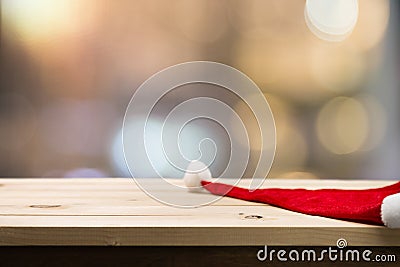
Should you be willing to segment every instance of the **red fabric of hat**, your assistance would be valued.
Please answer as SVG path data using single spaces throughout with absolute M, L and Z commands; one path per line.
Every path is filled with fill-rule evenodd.
M 283 208 L 293 211 L 311 215 L 315 215 L 358 222 L 381 225 L 388 224 L 389 227 L 395 228 L 399 227 L 400 189 L 400 182 L 385 187 L 361 190 L 323 189 L 314 190 L 302 189 L 287 189 L 273 188 L 250 190 L 226 184 L 216 183 L 202 180 L 201 185 L 207 190 L 213 194 L 226 196 L 244 200 L 264 203 Z M 383 204 L 388 199 L 385 211 Z M 389 218 L 387 223 L 385 216 Z M 384 214 L 387 209 L 387 214 Z

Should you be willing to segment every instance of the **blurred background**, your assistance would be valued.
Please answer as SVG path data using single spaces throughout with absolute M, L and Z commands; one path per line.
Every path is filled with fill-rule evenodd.
M 400 39 L 399 3 L 395 0 L 360 0 L 358 21 L 351 35 L 341 42 L 328 42 L 319 38 L 308 29 L 304 16 L 305 1 L 279 0 L 169 0 L 104 1 L 100 0 L 1 0 L 0 63 L 0 177 L 129 177 L 122 153 L 121 130 L 124 113 L 135 90 L 150 76 L 166 67 L 187 61 L 200 60 L 216 61 L 233 66 L 248 75 L 262 90 L 270 105 L 276 121 L 277 139 L 276 156 L 269 177 L 286 178 L 338 178 L 391 179 L 400 178 Z M 179 100 L 179 93 L 168 97 L 164 102 Z M 239 111 L 243 108 L 241 103 L 235 103 L 234 108 Z

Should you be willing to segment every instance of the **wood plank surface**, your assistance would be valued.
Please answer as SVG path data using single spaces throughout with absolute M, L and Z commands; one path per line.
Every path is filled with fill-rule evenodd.
M 167 245 L 180 246 L 192 245 L 201 246 L 205 245 L 234 246 L 264 245 L 333 246 L 339 238 L 345 238 L 350 246 L 400 246 L 400 230 L 392 230 L 388 228 L 300 214 L 267 205 L 228 198 L 222 198 L 218 201 L 200 208 L 179 208 L 165 205 L 151 198 L 142 191 L 131 178 L 105 178 L 103 179 L 0 179 L 0 245 L 141 245 L 152 246 Z M 299 188 L 338 188 L 359 189 L 383 186 L 393 183 L 393 181 L 374 181 L 312 180 L 293 180 L 267 179 L 262 187 Z M 153 189 L 165 197 L 206 200 L 214 196 L 208 194 L 178 193 L 167 190 L 158 179 L 140 180 L 151 185 Z M 180 179 L 170 179 L 171 184 L 183 185 Z M 241 180 L 240 186 L 249 186 L 249 180 Z

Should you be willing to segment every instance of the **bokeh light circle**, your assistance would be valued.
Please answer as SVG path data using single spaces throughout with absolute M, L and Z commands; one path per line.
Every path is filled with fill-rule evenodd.
M 306 23 L 309 28 L 315 35 L 324 40 L 331 41 L 341 41 L 351 34 L 358 20 L 358 0 L 306 0 L 305 11 L 304 10 Z
M 323 106 L 318 116 L 316 127 L 318 138 L 321 143 L 326 149 L 335 154 L 349 154 L 360 150 L 367 139 L 370 127 L 370 124 L 367 111 L 364 105 L 356 99 L 347 97 L 336 97 Z

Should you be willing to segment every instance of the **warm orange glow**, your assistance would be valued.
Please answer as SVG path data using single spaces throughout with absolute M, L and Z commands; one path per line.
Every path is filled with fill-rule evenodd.
M 348 154 L 359 150 L 367 138 L 370 125 L 369 124 L 367 111 L 363 105 L 358 101 L 352 98 L 344 97 L 337 97 L 326 104 L 322 109 L 319 114 L 316 127 L 319 140 L 328 150 L 336 154 Z
M 47 43 L 62 37 L 69 36 L 83 31 L 93 18 L 93 12 L 96 8 L 91 1 L 67 0 L 4 0 L 2 3 L 2 12 L 6 26 L 10 25 L 24 42 L 31 44 L 42 43 Z
M 365 75 L 367 66 L 365 58 L 361 52 L 351 47 L 347 46 L 327 45 L 322 45 L 320 46 L 316 46 L 311 52 L 311 70 L 313 81 L 322 89 L 327 89 L 332 92 L 336 92 L 345 93 L 357 89 L 361 84 Z
M 362 51 L 366 51 L 374 47 L 379 44 L 382 40 L 386 31 L 389 19 L 390 5 L 388 0 L 363 0 L 359 2 L 359 18 L 356 26 L 352 34 L 349 39 L 349 42 L 353 44 Z

